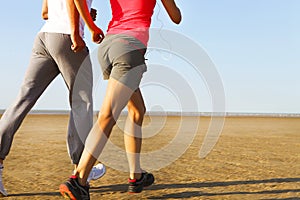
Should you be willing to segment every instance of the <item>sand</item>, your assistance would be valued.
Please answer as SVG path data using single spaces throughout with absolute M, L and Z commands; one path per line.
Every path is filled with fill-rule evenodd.
M 227 117 L 221 136 L 213 151 L 203 160 L 198 157 L 199 150 L 210 121 L 209 117 L 200 117 L 200 125 L 192 144 L 188 148 L 183 155 L 169 165 L 157 170 L 151 171 L 155 174 L 156 181 L 154 185 L 146 189 L 140 194 L 131 195 L 126 192 L 128 173 L 117 170 L 107 165 L 107 172 L 104 177 L 91 183 L 91 199 L 300 199 L 300 118 L 248 117 Z M 63 199 L 58 192 L 59 185 L 67 179 L 73 169 L 68 156 L 65 141 L 68 117 L 64 115 L 29 115 L 26 119 L 17 133 L 10 153 L 5 162 L 3 182 L 10 195 L 6 199 Z M 149 152 L 160 149 L 171 141 L 177 131 L 182 120 L 180 117 L 169 117 L 165 119 L 158 117 L 151 118 L 147 117 L 144 124 L 157 131 L 157 135 L 144 140 L 143 152 Z M 116 126 L 112 136 L 112 142 L 123 149 L 123 136 L 121 130 Z M 165 121 L 162 130 L 156 130 L 155 123 Z M 191 121 L 199 121 L 197 117 L 186 118 Z M 187 129 L 180 134 L 191 134 Z

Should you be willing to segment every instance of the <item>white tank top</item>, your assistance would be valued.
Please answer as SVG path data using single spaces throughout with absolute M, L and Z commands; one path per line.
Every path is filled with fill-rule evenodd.
M 70 22 L 66 5 L 66 0 L 48 0 L 48 19 L 45 23 L 43 27 L 41 28 L 40 32 L 47 32 L 58 33 L 71 34 Z M 84 32 L 84 22 L 82 18 L 80 18 L 80 25 L 79 23 L 80 34 L 83 38 Z M 91 6 L 92 0 L 87 0 L 87 3 L 90 10 Z

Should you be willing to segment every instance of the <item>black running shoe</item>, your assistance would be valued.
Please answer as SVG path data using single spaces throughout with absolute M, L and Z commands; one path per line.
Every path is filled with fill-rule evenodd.
M 69 180 L 66 182 L 60 185 L 60 187 L 59 187 L 61 195 L 67 199 L 76 200 L 90 200 L 89 191 L 89 186 L 83 186 L 79 184 L 78 179 L 76 176 L 71 176 Z
M 135 179 L 128 179 L 129 184 L 128 191 L 130 193 L 140 193 L 143 189 L 145 187 L 152 185 L 154 182 L 154 178 L 153 174 L 145 172 L 143 172 L 141 178 L 139 180 Z

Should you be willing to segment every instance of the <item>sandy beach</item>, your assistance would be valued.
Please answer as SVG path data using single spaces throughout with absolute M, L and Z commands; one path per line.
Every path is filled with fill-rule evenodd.
M 300 118 L 274 117 L 227 117 L 219 140 L 212 152 L 204 159 L 198 158 L 199 150 L 209 125 L 210 117 L 200 117 L 200 124 L 192 143 L 180 157 L 169 165 L 157 170 L 152 171 L 156 179 L 156 183 L 139 194 L 131 195 L 126 192 L 128 174 L 107 165 L 107 174 L 99 180 L 91 182 L 91 199 L 235 199 L 300 199 Z M 10 153 L 5 162 L 3 182 L 10 195 L 6 199 L 64 199 L 59 195 L 58 186 L 67 179 L 73 169 L 68 156 L 65 142 L 68 119 L 68 115 L 45 115 L 31 114 L 26 119 L 17 133 Z M 144 140 L 143 152 L 150 152 L 168 144 L 175 136 L 182 118 L 178 117 L 169 117 L 162 120 L 158 117 L 146 118 L 144 123 L 158 133 Z M 123 149 L 123 133 L 117 126 L 113 131 L 111 141 L 116 145 Z M 164 121 L 163 128 L 157 131 L 154 123 Z M 198 117 L 184 117 L 188 120 L 198 121 Z M 189 130 L 184 130 L 184 134 L 190 135 Z M 120 118 L 120 125 L 124 119 Z

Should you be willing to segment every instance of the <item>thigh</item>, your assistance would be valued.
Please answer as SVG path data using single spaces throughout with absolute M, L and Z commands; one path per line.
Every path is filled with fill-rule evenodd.
M 47 33 L 47 46 L 51 55 L 56 63 L 63 78 L 69 89 L 72 90 L 76 77 L 78 73 L 85 73 L 86 81 L 92 82 L 92 68 L 88 48 L 86 48 L 79 52 L 74 53 L 71 49 L 72 42 L 71 41 L 70 35 L 66 34 L 54 33 Z
M 49 54 L 46 47 L 44 45 L 43 37 L 43 33 L 39 33 L 35 39 L 29 64 L 28 68 L 27 68 L 23 84 L 30 88 L 39 88 L 43 89 L 48 86 L 48 85 L 59 73 L 59 71 L 56 64 Z
M 133 90 L 116 80 L 111 78 L 110 78 L 108 82 L 108 83 L 105 96 L 100 111 L 101 115 L 110 116 L 112 116 L 116 121 L 123 109 L 127 104 L 129 100 L 134 92 Z
M 129 87 L 133 90 L 136 90 L 139 86 L 143 73 L 147 70 L 144 57 L 145 51 L 145 47 L 141 42 L 134 38 L 129 36 L 117 35 L 113 40 L 110 45 L 109 50 L 107 53 L 112 66 L 112 71 L 111 69 L 110 77 Z

